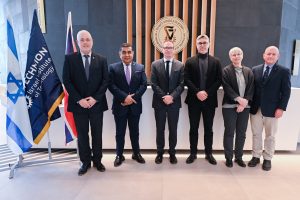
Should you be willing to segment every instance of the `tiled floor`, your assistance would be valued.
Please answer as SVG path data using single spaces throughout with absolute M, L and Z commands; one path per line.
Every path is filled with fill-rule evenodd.
M 236 165 L 230 169 L 225 166 L 223 154 L 216 154 L 215 158 L 219 161 L 217 166 L 213 166 L 207 163 L 200 153 L 195 163 L 188 165 L 184 162 L 188 154 L 178 154 L 178 165 L 171 165 L 166 157 L 161 165 L 154 164 L 155 155 L 149 153 L 143 154 L 146 160 L 146 164 L 139 164 L 132 160 L 130 154 L 125 154 L 126 160 L 121 166 L 117 168 L 113 167 L 114 154 L 110 153 L 104 154 L 103 162 L 107 169 L 104 173 L 98 172 L 93 168 L 89 170 L 87 174 L 81 177 L 76 176 L 79 166 L 78 161 L 70 161 L 61 163 L 28 167 L 17 169 L 14 179 L 8 179 L 8 171 L 0 172 L 0 199 L 6 200 L 13 199 L 32 200 L 39 199 L 44 200 L 51 199 L 76 200 L 83 199 L 88 200 L 92 199 L 103 200 L 182 200 L 197 200 L 201 199 L 206 200 L 214 199 L 219 200 L 296 200 L 300 198 L 300 155 L 298 151 L 295 153 L 277 153 L 272 161 L 273 167 L 270 172 L 262 171 L 261 166 L 254 168 L 242 168 Z M 250 153 L 244 156 L 245 161 L 251 159 Z

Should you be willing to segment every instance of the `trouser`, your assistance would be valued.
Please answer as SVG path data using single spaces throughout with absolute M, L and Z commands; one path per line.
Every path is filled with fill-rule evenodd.
M 278 123 L 278 119 L 274 117 L 264 117 L 262 114 L 260 108 L 255 115 L 251 114 L 250 116 L 251 126 L 253 137 L 252 146 L 253 150 L 252 153 L 253 157 L 255 157 L 260 158 L 262 155 L 265 160 L 271 160 L 274 154 L 275 150 L 275 136 L 277 132 Z M 265 129 L 264 150 L 263 149 L 263 143 L 262 138 L 263 128 Z

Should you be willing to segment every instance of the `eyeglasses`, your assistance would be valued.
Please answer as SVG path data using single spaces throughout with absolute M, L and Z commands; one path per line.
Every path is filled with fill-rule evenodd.
M 173 47 L 163 47 L 163 49 L 167 49 L 170 50 L 175 48 Z
M 207 45 L 209 43 L 207 42 L 199 42 L 196 44 L 201 45 Z

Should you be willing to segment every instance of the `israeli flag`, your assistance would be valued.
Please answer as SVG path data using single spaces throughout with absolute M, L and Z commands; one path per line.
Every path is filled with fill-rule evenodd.
M 32 146 L 33 143 L 31 127 L 29 117 L 23 84 L 22 77 L 19 65 L 18 56 L 15 41 L 13 29 L 9 21 L 7 19 L 7 42 L 8 46 L 7 67 L 7 104 L 6 125 L 7 139 L 8 145 L 13 152 L 18 155 L 28 151 Z

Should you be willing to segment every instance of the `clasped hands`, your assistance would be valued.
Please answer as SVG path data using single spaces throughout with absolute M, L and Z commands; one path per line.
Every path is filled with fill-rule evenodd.
M 125 98 L 124 102 L 121 103 L 122 106 L 126 106 L 130 105 L 134 103 L 134 104 L 138 103 L 133 99 L 133 96 L 136 94 L 130 94 Z
M 248 104 L 248 100 L 244 98 L 240 97 L 237 97 L 236 100 L 239 104 L 236 111 L 239 113 L 243 111 L 244 109 Z
M 89 109 L 93 107 L 97 101 L 92 97 L 90 96 L 91 97 L 87 97 L 82 99 L 78 102 L 80 106 L 84 108 Z
M 166 95 L 162 97 L 163 101 L 166 105 L 169 105 L 173 103 L 173 97 L 170 95 Z
M 203 91 L 200 91 L 196 94 L 198 99 L 201 101 L 203 101 L 207 99 L 208 97 L 208 95 L 206 91 L 202 90 Z

